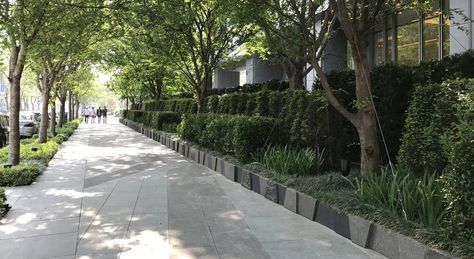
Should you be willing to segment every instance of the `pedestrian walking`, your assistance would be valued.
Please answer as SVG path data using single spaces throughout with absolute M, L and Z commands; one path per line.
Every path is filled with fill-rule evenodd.
M 102 120 L 103 124 L 107 124 L 107 115 L 108 111 L 106 107 L 104 106 L 101 113 L 102 115 Z
M 99 124 L 101 123 L 102 111 L 100 107 L 100 105 L 96 111 L 96 115 L 98 120 L 98 124 Z
M 89 122 L 89 113 L 90 115 L 89 111 L 89 107 L 85 107 L 85 109 L 83 111 L 84 116 L 85 120 L 85 123 L 88 124 Z
M 91 122 L 91 124 L 95 124 L 96 113 L 95 108 L 96 107 L 92 107 L 90 110 Z

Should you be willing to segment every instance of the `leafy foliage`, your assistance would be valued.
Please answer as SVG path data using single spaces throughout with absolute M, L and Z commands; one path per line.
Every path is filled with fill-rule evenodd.
M 178 128 L 178 132 L 181 138 L 220 152 L 224 154 L 231 155 L 242 161 L 247 161 L 251 160 L 253 154 L 258 152 L 267 144 L 278 143 L 278 127 L 277 123 L 274 119 L 256 116 L 251 117 L 236 115 L 195 114 L 185 114 L 181 123 Z
M 447 159 L 446 155 L 443 151 L 443 147 L 441 137 L 445 132 L 452 128 L 457 121 L 455 114 L 456 110 L 456 106 L 459 102 L 457 93 L 463 86 L 458 82 L 446 82 L 441 84 L 437 84 L 421 85 L 417 86 L 413 94 L 411 103 L 408 109 L 402 141 L 399 153 L 398 160 L 401 166 L 417 174 L 422 175 L 425 173 L 441 173 L 447 165 Z
M 364 201 L 377 208 L 383 208 L 393 214 L 403 218 L 405 214 L 408 220 L 419 223 L 426 227 L 435 227 L 441 224 L 446 215 L 446 205 L 444 202 L 442 191 L 442 185 L 437 179 L 435 175 L 427 176 L 420 178 L 415 177 L 409 174 L 404 174 L 398 170 L 393 173 L 387 169 L 378 174 L 370 174 L 362 178 L 356 179 L 356 188 L 358 196 Z
M 459 122 L 447 135 L 444 143 L 447 154 L 448 161 L 448 165 L 443 176 L 443 181 L 445 186 L 444 191 L 446 199 L 449 205 L 450 227 L 449 226 L 450 238 L 463 239 L 471 243 L 474 243 L 474 198 L 472 194 L 474 189 L 474 80 L 469 81 L 466 92 L 461 95 L 461 101 L 457 108 L 457 115 Z
M 261 163 L 269 169 L 274 170 L 279 173 L 285 174 L 310 175 L 321 174 L 324 166 L 324 151 L 318 154 L 308 148 L 301 150 L 292 149 L 287 146 L 282 147 L 280 146 L 268 146 L 259 159 Z

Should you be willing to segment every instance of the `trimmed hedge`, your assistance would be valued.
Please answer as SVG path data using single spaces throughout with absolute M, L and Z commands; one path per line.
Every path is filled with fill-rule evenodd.
M 30 139 L 22 140 L 20 146 L 20 156 L 21 164 L 6 168 L 0 167 L 0 186 L 12 186 L 27 185 L 32 183 L 51 159 L 52 159 L 58 150 L 61 143 L 66 140 L 72 135 L 74 130 L 80 125 L 82 119 L 78 119 L 64 124 L 62 128 L 57 128 L 58 135 L 49 139 L 46 143 L 40 144 L 36 142 L 37 140 L 36 136 Z M 0 162 L 4 163 L 8 161 L 8 156 L 9 148 L 5 147 L 0 150 Z M 33 148 L 37 150 L 33 152 Z
M 456 115 L 459 122 L 454 127 L 446 136 L 444 143 L 447 155 L 448 165 L 443 176 L 445 196 L 449 205 L 450 219 L 451 238 L 456 239 L 469 241 L 466 243 L 474 244 L 474 198 L 473 194 L 474 188 L 474 80 L 470 80 L 467 84 L 466 91 L 460 95 L 461 102 L 457 107 Z
M 178 99 L 174 99 L 154 101 L 145 101 L 142 106 L 141 110 L 148 111 L 170 111 L 175 112 L 180 114 L 189 113 L 197 113 L 197 104 L 195 100 L 191 98 L 180 98 Z
M 278 143 L 278 139 L 280 135 L 278 124 L 275 119 L 257 116 L 226 115 L 204 114 L 185 114 L 181 123 L 178 127 L 178 133 L 182 139 L 193 142 L 207 148 L 218 151 L 224 154 L 233 156 L 242 161 L 250 161 L 253 155 L 263 149 L 266 145 Z
M 28 185 L 32 183 L 36 178 L 36 177 L 40 175 L 40 169 L 37 165 L 31 164 L 21 164 L 8 168 L 0 168 L 0 186 L 13 186 Z
M 456 107 L 459 101 L 457 92 L 463 88 L 464 82 L 454 81 L 439 84 L 434 83 L 426 85 L 421 85 L 417 86 L 413 94 L 411 103 L 408 109 L 402 141 L 398 157 L 399 164 L 405 169 L 419 175 L 437 173 L 441 173 L 447 165 L 447 158 L 444 149 L 441 137 L 452 128 L 457 121 L 456 112 Z
M 138 122 L 158 130 L 165 130 L 171 132 L 175 132 L 177 126 L 181 121 L 181 115 L 175 112 L 165 111 L 146 111 L 128 110 L 127 113 L 127 119 Z
M 7 213 L 9 208 L 7 203 L 7 199 L 6 197 L 4 188 L 1 188 L 0 186 L 0 217 L 1 217 Z

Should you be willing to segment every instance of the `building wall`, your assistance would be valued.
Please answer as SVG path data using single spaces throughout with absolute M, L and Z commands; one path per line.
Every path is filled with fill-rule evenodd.
M 453 10 L 457 9 L 462 10 L 463 14 L 454 14 L 453 19 L 450 28 L 450 54 L 460 53 L 473 48 L 474 37 L 473 30 L 473 24 L 472 19 L 474 18 L 474 0 L 465 0 L 461 1 L 457 0 L 450 0 L 450 9 Z M 472 20 L 470 22 L 465 23 L 463 15 Z M 458 26 L 454 25 L 457 23 L 461 25 Z
M 329 40 L 321 60 L 323 68 L 325 72 L 329 72 L 335 70 L 343 69 L 347 67 L 347 41 L 344 34 L 343 30 L 337 30 L 334 36 Z
M 284 80 L 284 73 L 283 69 L 281 65 L 277 65 L 271 64 L 267 62 L 256 56 L 252 56 L 246 60 L 246 83 L 252 84 L 253 83 L 262 83 L 267 81 L 276 79 L 277 80 Z
M 239 72 L 226 70 L 219 68 L 214 71 L 212 88 L 226 88 L 235 87 L 239 85 L 240 76 Z

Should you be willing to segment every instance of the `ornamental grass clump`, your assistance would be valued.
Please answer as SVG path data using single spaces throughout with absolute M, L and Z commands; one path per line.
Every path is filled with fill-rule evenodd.
M 266 168 L 270 169 L 282 174 L 311 175 L 318 174 L 322 172 L 324 165 L 324 151 L 319 154 L 308 148 L 300 150 L 293 149 L 287 146 L 269 146 L 263 153 L 261 156 L 260 161 Z
M 435 227 L 441 224 L 446 215 L 447 205 L 444 201 L 442 191 L 443 185 L 435 175 L 426 176 L 419 178 L 409 174 L 405 174 L 395 169 L 394 173 L 387 169 L 378 174 L 373 173 L 355 180 L 355 185 L 356 191 L 360 199 L 370 205 L 376 208 L 380 208 L 389 212 L 394 215 L 400 216 L 408 220 L 422 225 L 425 227 Z

